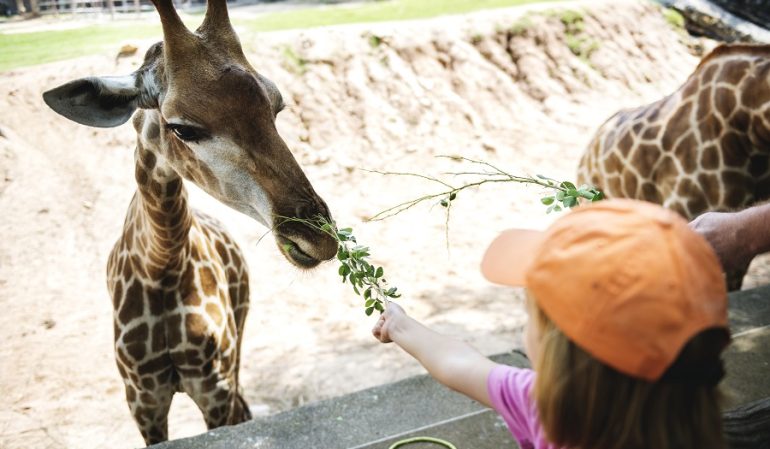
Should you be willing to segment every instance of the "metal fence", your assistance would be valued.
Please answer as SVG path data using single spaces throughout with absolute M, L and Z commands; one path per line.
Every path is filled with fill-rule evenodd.
M 104 14 L 111 15 L 131 13 L 137 13 L 145 11 L 153 11 L 154 8 L 150 0 L 37 0 L 37 7 L 39 14 L 46 15 L 75 14 Z M 176 1 L 178 7 L 183 7 L 192 5 L 205 3 L 205 0 L 185 0 L 183 1 Z M 24 5 L 25 12 L 33 12 L 33 3 L 29 0 L 22 0 L 22 2 L 16 2 L 15 6 L 21 3 Z

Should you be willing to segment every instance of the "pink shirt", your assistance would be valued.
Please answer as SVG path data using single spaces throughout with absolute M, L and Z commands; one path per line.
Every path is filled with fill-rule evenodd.
M 559 449 L 547 441 L 543 430 L 539 422 L 537 412 L 534 402 L 529 395 L 534 383 L 535 375 L 534 370 L 517 368 L 504 365 L 497 365 L 489 374 L 487 384 L 488 391 L 494 410 L 500 414 L 506 423 L 511 433 L 522 449 Z

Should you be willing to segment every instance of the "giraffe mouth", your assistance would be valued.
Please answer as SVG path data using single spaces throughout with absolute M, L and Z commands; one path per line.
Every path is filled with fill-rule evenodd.
M 276 241 L 281 251 L 288 260 L 295 265 L 304 268 L 312 268 L 321 263 L 321 260 L 312 256 L 301 249 L 298 243 L 280 235 L 276 235 Z

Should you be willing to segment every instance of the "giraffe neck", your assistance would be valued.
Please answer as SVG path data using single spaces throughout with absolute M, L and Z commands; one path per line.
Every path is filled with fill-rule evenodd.
M 193 217 L 187 201 L 187 192 L 179 175 L 163 158 L 144 146 L 139 139 L 135 153 L 135 176 L 137 184 L 137 192 L 131 205 L 134 228 L 140 241 L 136 248 L 147 265 L 148 274 L 153 278 L 157 279 L 161 277 L 169 270 L 180 269 L 189 250 L 189 234 L 193 221 Z

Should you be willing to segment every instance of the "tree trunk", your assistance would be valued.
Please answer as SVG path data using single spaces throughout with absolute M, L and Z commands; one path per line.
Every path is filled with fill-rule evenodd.
M 16 4 L 18 13 L 20 16 L 26 13 L 26 7 L 24 3 L 24 0 L 16 0 Z
M 761 400 L 747 404 L 736 409 L 730 410 L 723 414 L 723 422 L 725 435 L 730 449 L 765 449 L 770 447 L 770 398 L 766 398 Z
M 39 5 L 38 0 L 30 0 L 30 7 L 32 16 L 35 17 L 40 16 L 40 9 Z
M 742 41 L 770 43 L 770 22 L 766 19 L 770 14 L 770 0 L 657 0 L 664 5 L 678 11 L 684 16 L 686 30 L 694 35 L 703 36 L 727 42 L 738 42 Z M 769 6 L 763 9 L 756 5 L 761 3 Z M 722 3 L 731 4 L 730 8 L 722 7 Z M 754 19 L 759 20 L 758 24 L 752 23 Z
M 759 26 L 770 30 L 770 0 L 711 0 L 712 3 L 716 4 L 735 15 L 751 22 Z

